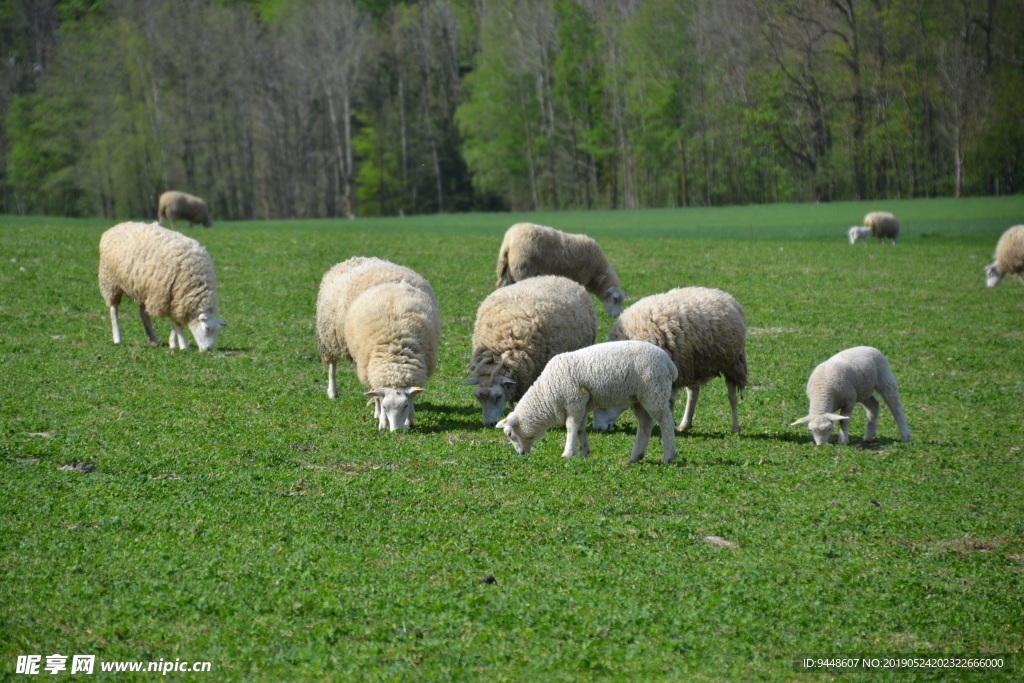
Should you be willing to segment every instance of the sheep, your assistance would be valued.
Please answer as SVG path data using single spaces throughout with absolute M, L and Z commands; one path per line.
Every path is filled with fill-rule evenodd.
M 895 245 L 900 232 L 900 224 L 897 218 L 893 214 L 886 212 L 877 211 L 868 213 L 863 220 L 863 225 L 870 228 L 871 235 L 878 238 L 881 244 L 887 239 L 891 240 L 892 245 Z
M 597 320 L 589 295 L 580 284 L 560 276 L 538 276 L 496 290 L 479 305 L 472 341 L 472 359 L 468 368 L 472 376 L 463 382 L 474 387 L 474 395 L 481 405 L 483 425 L 491 428 L 500 420 L 506 404 L 518 401 L 537 378 L 549 360 L 559 353 L 576 350 L 593 344 L 596 338 Z
M 672 385 L 679 372 L 665 351 L 647 342 L 630 340 L 604 343 L 557 355 L 550 361 L 510 415 L 496 425 L 504 431 L 520 456 L 529 453 L 533 443 L 551 427 L 564 422 L 567 434 L 563 457 L 573 457 L 579 448 L 580 457 L 586 458 L 590 452 L 586 429 L 586 415 L 597 408 L 630 406 L 637 418 L 639 427 L 630 458 L 634 463 L 643 458 L 651 435 L 654 421 L 660 425 L 665 464 L 671 462 L 676 454 L 672 407 Z
M 868 237 L 871 237 L 871 228 L 864 226 L 851 226 L 848 231 L 849 244 L 854 245 L 859 241 L 867 244 Z
M 740 430 L 737 406 L 737 391 L 745 388 L 748 374 L 745 347 L 747 327 L 742 307 L 732 296 L 720 290 L 700 287 L 686 287 L 643 298 L 632 305 L 617 319 L 609 334 L 609 341 L 635 339 L 651 342 L 668 352 L 679 372 L 673 387 L 673 394 L 686 386 L 687 398 L 686 408 L 678 429 L 683 432 L 691 428 L 700 387 L 719 375 L 725 377 L 732 414 L 732 432 L 738 434 Z M 596 431 L 611 431 L 622 409 L 602 409 L 594 412 L 593 426 Z
M 414 426 L 414 397 L 423 392 L 423 386 L 436 369 L 440 328 L 437 299 L 428 281 L 411 269 L 378 258 L 354 257 L 332 267 L 322 278 L 317 303 L 316 324 L 319 354 L 328 371 L 328 398 L 337 399 L 336 367 L 338 358 L 347 358 L 355 363 L 358 379 L 370 389 L 364 395 L 369 396 L 379 431 L 388 428 L 393 431 Z
M 498 288 L 535 276 L 548 274 L 565 276 L 581 284 L 601 301 L 608 315 L 614 319 L 620 314 L 625 296 L 618 277 L 598 244 L 587 235 L 566 233 L 552 228 L 528 223 L 519 223 L 512 226 L 506 231 L 500 250 L 497 264 Z
M 1007 273 L 1021 281 L 1021 273 L 1024 269 L 1024 225 L 1017 225 L 1006 230 L 999 239 L 996 246 L 993 263 L 985 267 L 986 286 L 992 288 L 998 285 Z
M 225 323 L 216 316 L 218 301 L 213 263 L 208 253 L 196 240 L 153 223 L 125 222 L 104 231 L 99 244 L 99 289 L 110 311 L 114 344 L 120 344 L 122 339 L 118 319 L 118 308 L 123 294 L 140 304 L 140 316 L 152 346 L 159 346 L 149 314 L 172 319 L 169 347 L 187 350 L 189 346 L 180 326 L 186 326 L 190 329 L 201 352 L 214 348 L 218 333 Z
M 869 442 L 875 438 L 879 413 L 879 402 L 874 396 L 875 391 L 881 395 L 895 418 L 903 442 L 908 442 L 911 438 L 897 384 L 887 359 L 877 348 L 860 346 L 841 351 L 817 366 L 811 374 L 806 389 L 810 404 L 808 415 L 793 422 L 791 426 L 807 425 L 817 446 L 829 442 L 836 422 L 841 423 L 840 444 L 849 444 L 849 420 L 856 403 L 860 403 L 866 408 L 867 420 L 864 442 Z
M 212 226 L 207 206 L 204 200 L 196 196 L 178 191 L 168 191 L 161 194 L 158 205 L 158 221 L 168 220 L 174 229 L 176 220 L 183 219 L 188 221 L 190 227 L 195 224 L 200 224 L 207 228 Z

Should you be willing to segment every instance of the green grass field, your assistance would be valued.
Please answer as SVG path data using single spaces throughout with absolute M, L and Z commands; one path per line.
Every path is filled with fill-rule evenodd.
M 150 348 L 133 303 L 120 307 L 124 343 L 115 347 L 96 281 L 98 239 L 109 221 L 0 216 L 0 679 L 35 680 L 14 674 L 18 655 L 94 654 L 98 661 L 210 661 L 212 673 L 176 674 L 176 680 L 816 680 L 834 675 L 800 673 L 791 661 L 805 655 L 1008 655 L 1006 681 L 1024 674 L 1024 287 L 1012 278 L 987 291 L 982 272 L 1003 229 L 1024 221 L 1024 198 L 887 202 L 904 224 L 898 247 L 849 246 L 844 232 L 874 206 L 858 203 L 637 212 L 443 216 L 347 221 L 224 223 L 187 232 L 204 242 L 216 263 L 224 330 L 211 353 L 168 351 L 168 321 L 153 320 L 165 346 Z M 731 435 L 724 381 L 715 380 L 702 391 L 692 432 L 679 436 L 679 459 L 662 465 L 658 431 L 643 463 L 627 464 L 636 424 L 627 412 L 613 434 L 593 434 L 590 459 L 563 461 L 564 431 L 554 430 L 519 457 L 498 429 L 484 429 L 470 387 L 463 386 L 476 307 L 495 286 L 494 264 L 504 228 L 524 218 L 598 237 L 632 300 L 683 285 L 715 286 L 736 296 L 747 316 L 750 384 L 740 403 L 741 436 Z M 417 428 L 406 433 L 378 433 L 352 367 L 339 366 L 339 400 L 328 401 L 313 329 L 319 277 L 333 264 L 353 255 L 375 255 L 413 267 L 430 280 L 440 300 L 443 329 L 438 370 L 417 402 Z M 875 345 L 888 356 L 899 382 L 914 440 L 904 445 L 886 409 L 874 444 L 814 447 L 805 428 L 788 425 L 806 412 L 805 382 L 815 365 L 842 348 Z M 864 431 L 864 412 L 858 407 L 850 431 L 855 444 Z M 152 674 L 110 674 L 115 680 L 152 680 Z M 612 323 L 599 309 L 599 340 Z M 921 674 L 887 671 L 893 680 Z

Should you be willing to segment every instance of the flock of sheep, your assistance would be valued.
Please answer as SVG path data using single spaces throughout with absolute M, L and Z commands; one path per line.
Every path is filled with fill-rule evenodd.
M 725 378 L 732 415 L 732 432 L 740 433 L 736 395 L 747 383 L 746 324 L 742 307 L 731 295 L 716 289 L 687 286 L 641 299 L 623 311 L 625 296 L 615 270 L 593 238 L 522 222 L 509 228 L 499 249 L 496 289 L 479 306 L 472 341 L 469 384 L 481 405 L 483 425 L 501 427 L 519 454 L 529 453 L 533 443 L 555 425 L 566 426 L 565 457 L 589 455 L 586 420 L 591 412 L 595 431 L 610 431 L 620 413 L 631 408 L 639 424 L 630 462 L 643 458 L 655 421 L 661 429 L 664 463 L 676 456 L 674 413 L 675 394 L 685 387 L 688 399 L 678 430 L 690 429 L 701 385 L 720 375 Z M 332 267 L 322 277 L 316 305 L 316 333 L 320 358 L 328 371 L 328 398 L 337 398 L 336 368 L 338 359 L 351 360 L 372 404 L 379 430 L 414 427 L 414 400 L 436 369 L 441 324 L 436 296 L 428 281 L 409 268 L 374 257 L 354 257 Z M 123 294 L 139 303 L 142 321 L 152 344 L 159 345 L 149 315 L 171 318 L 170 348 L 188 349 L 182 326 L 191 331 L 201 352 L 212 348 L 223 323 L 217 316 L 217 291 L 212 260 L 198 241 L 155 223 L 122 223 L 106 231 L 100 241 L 99 287 L 110 312 L 114 344 L 121 341 L 117 310 Z M 875 438 L 880 408 L 877 392 L 893 414 L 903 441 L 911 439 L 894 374 L 882 352 L 862 345 L 839 352 L 815 368 L 806 386 L 810 411 L 792 425 L 806 425 L 817 445 L 828 443 L 837 424 L 842 445 L 849 442 L 848 423 L 857 402 L 867 413 L 865 442 Z M 986 267 L 986 284 L 992 288 L 1007 274 L 1019 277 L 1024 268 L 1024 225 L 1007 229 L 997 244 L 994 263 Z M 159 218 L 211 225 L 203 200 L 182 193 L 161 196 Z M 848 233 L 852 245 L 865 233 L 896 243 L 900 224 L 891 213 L 873 212 Z M 615 322 L 605 343 L 596 344 L 597 318 L 589 294 L 595 295 Z M 502 420 L 506 406 L 516 407 Z

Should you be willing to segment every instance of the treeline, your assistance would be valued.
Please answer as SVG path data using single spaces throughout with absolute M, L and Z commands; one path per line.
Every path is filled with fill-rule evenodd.
M 1015 0 L 280 0 L 9 0 L 0 4 L 0 212 L 155 217 L 157 196 L 168 187 L 207 197 L 215 218 L 320 217 L 506 209 L 625 208 L 1002 193 L 1024 191 L 1024 3 Z

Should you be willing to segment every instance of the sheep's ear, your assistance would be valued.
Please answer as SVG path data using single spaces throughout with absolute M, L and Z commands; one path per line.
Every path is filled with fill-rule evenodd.
M 789 426 L 807 425 L 811 420 L 811 416 L 808 415 L 797 420 Z
M 407 395 L 411 396 L 415 396 L 426 391 L 422 387 L 414 386 L 412 387 L 407 387 L 405 391 L 406 391 Z
M 838 414 L 833 413 L 831 414 L 827 414 L 824 416 L 834 422 L 838 422 L 842 421 L 849 420 L 849 417 Z
M 383 397 L 386 393 L 386 389 L 382 388 L 377 388 L 372 390 L 371 390 L 364 393 L 364 396 L 368 396 Z
M 503 385 L 514 385 L 515 381 L 510 378 L 506 377 L 502 377 L 499 379 L 499 383 Z
M 496 428 L 501 429 L 503 429 L 506 425 L 506 420 L 502 419 L 504 420 L 500 420 L 496 425 Z
M 477 377 L 470 377 L 462 382 L 462 384 L 467 385 L 478 385 L 479 383 L 479 378 Z

